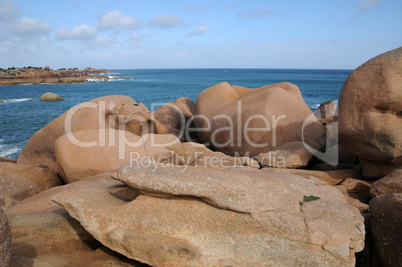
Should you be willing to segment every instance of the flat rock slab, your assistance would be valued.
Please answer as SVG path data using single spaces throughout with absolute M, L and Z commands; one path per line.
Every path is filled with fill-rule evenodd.
M 155 266 L 259 266 L 263 265 L 284 266 L 354 266 L 355 258 L 354 253 L 363 250 L 365 230 L 362 217 L 357 209 L 347 205 L 344 197 L 335 189 L 298 176 L 285 174 L 268 174 L 252 169 L 236 169 L 214 170 L 203 168 L 173 166 L 157 169 L 151 167 L 138 169 L 123 166 L 115 178 L 127 184 L 128 188 L 100 188 L 75 190 L 56 194 L 52 199 L 63 207 L 94 237 L 104 245 L 130 258 Z M 128 199 L 120 194 L 130 188 L 140 193 Z M 304 196 L 318 196 L 319 200 L 309 201 Z

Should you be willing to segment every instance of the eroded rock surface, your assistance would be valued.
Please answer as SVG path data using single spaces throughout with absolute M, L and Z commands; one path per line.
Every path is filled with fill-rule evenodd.
M 5 266 L 5 267 L 9 266 L 11 259 L 11 232 L 9 223 L 7 217 L 2 208 L 0 208 L 0 266 Z
M 254 157 L 261 153 L 266 153 L 276 146 L 295 141 L 304 141 L 316 150 L 322 149 L 324 142 L 324 128 L 311 111 L 303 99 L 299 89 L 296 85 L 289 83 L 274 84 L 255 89 L 251 89 L 238 86 L 232 86 L 224 82 L 203 90 L 196 100 L 195 115 L 195 122 L 200 140 L 218 151 L 231 155 Z
M 378 180 L 373 183 L 370 189 L 370 194 L 373 198 L 384 195 L 395 193 L 402 193 L 402 169 L 397 169 Z
M 393 170 L 402 166 L 402 136 L 401 132 L 402 126 L 402 47 L 400 47 L 377 56 L 363 64 L 353 71 L 343 85 L 339 98 L 338 110 L 339 132 L 339 140 L 344 147 L 355 155 L 359 157 L 363 170 L 363 175 L 368 178 L 380 178 Z
M 378 261 L 381 266 L 402 266 L 402 252 L 401 248 L 402 232 L 402 193 L 397 194 L 389 194 L 377 197 L 371 200 L 369 204 L 371 211 L 371 230 L 373 241 L 373 252 Z
M 122 199 L 124 196 L 129 198 L 137 194 L 132 190 L 126 190 L 123 184 L 111 178 L 112 173 L 106 173 L 71 184 L 55 187 L 37 194 L 18 203 L 6 211 L 8 217 L 12 235 L 12 266 L 21 267 L 31 266 L 35 267 L 52 266 L 128 266 L 145 266 L 145 265 L 125 257 L 105 247 L 95 239 L 73 218 L 62 208 L 51 200 L 51 197 L 60 192 L 75 192 L 92 188 L 109 188 L 110 192 L 119 192 L 123 187 L 123 193 L 120 194 Z
M 301 265 L 338 266 L 354 266 L 355 252 L 362 250 L 364 242 L 364 230 L 363 219 L 358 210 L 348 205 L 342 194 L 329 186 L 319 184 L 299 176 L 283 174 L 265 173 L 250 168 L 234 169 L 216 169 L 187 167 L 185 172 L 183 166 L 171 166 L 155 169 L 151 167 L 134 169 L 127 165 L 122 167 L 115 178 L 142 193 L 131 200 L 123 199 L 112 193 L 108 187 L 65 192 L 55 195 L 52 199 L 66 209 L 92 235 L 104 245 L 130 258 L 156 266 L 225 266 L 230 265 L 245 266 L 264 265 L 287 266 Z M 318 196 L 319 200 L 305 201 L 305 196 Z
M 10 207 L 17 203 L 17 202 L 50 188 L 61 185 L 61 181 L 56 173 L 45 167 L 41 167 L 7 162 L 0 162 L 0 206 L 5 209 Z
M 74 137 L 79 142 L 75 142 L 68 135 L 64 135 L 57 140 L 55 146 L 55 153 L 57 160 L 57 164 L 58 172 L 66 183 L 74 182 L 87 177 L 103 173 L 116 171 L 123 165 L 130 162 L 136 166 L 141 166 L 148 161 L 154 161 L 159 162 L 168 161 L 174 162 L 176 155 L 182 155 L 184 154 L 181 142 L 174 136 L 170 134 L 161 135 L 147 134 L 142 136 L 138 136 L 127 131 L 118 131 L 110 129 L 106 131 L 93 130 L 88 130 L 75 132 Z
M 161 134 L 168 133 L 168 130 L 158 122 L 152 120 L 150 112 L 143 103 L 137 103 L 132 97 L 117 95 L 111 95 L 102 97 L 83 103 L 72 108 L 57 118 L 35 133 L 26 144 L 19 156 L 17 162 L 20 164 L 48 166 L 52 170 L 57 172 L 55 152 L 55 143 L 58 138 L 69 133 L 93 129 L 107 129 L 124 130 L 140 136 L 147 133 L 154 133 Z

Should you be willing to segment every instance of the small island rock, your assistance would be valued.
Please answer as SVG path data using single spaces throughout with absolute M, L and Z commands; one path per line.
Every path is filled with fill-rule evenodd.
M 45 101 L 54 101 L 63 100 L 65 99 L 61 97 L 56 94 L 49 92 L 48 92 L 44 94 L 40 97 L 40 100 Z

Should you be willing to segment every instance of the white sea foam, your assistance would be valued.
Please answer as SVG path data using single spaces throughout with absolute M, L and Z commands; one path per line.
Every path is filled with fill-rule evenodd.
M 17 146 L 13 145 L 2 144 L 4 141 L 4 139 L 0 138 L 0 157 L 8 157 L 16 153 L 18 153 L 23 149 L 18 147 Z
M 96 82 L 105 81 L 105 79 L 103 78 L 97 79 L 99 78 L 87 78 L 89 79 L 85 79 L 89 82 Z
M 120 78 L 119 78 L 115 76 L 110 75 L 106 75 L 108 76 L 107 80 L 106 78 L 88 78 L 87 81 L 90 82 L 95 82 L 110 81 L 108 82 L 113 81 L 119 81 L 124 79 Z
M 119 81 L 124 79 L 115 76 L 109 75 L 108 76 L 109 80 L 107 81 Z
M 319 108 L 320 104 L 312 104 L 314 105 L 309 105 L 309 106 L 311 110 L 312 108 L 313 112 Z
M 33 98 L 22 98 L 20 99 L 10 99 L 4 100 L 3 104 L 4 103 L 11 102 L 22 102 L 34 100 Z
M 17 147 L 13 146 L 15 147 L 5 148 L 6 149 L 2 148 L 6 146 L 2 145 L 0 145 L 0 149 L 1 149 L 0 153 L 0 157 L 8 157 L 16 153 L 19 153 L 21 150 L 22 149 Z

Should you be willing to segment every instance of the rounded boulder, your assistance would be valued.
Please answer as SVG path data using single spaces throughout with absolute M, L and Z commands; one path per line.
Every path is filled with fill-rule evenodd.
M 55 152 L 55 143 L 57 139 L 65 134 L 83 130 L 98 129 L 107 129 L 124 130 L 139 136 L 148 133 L 153 133 L 164 134 L 169 132 L 162 124 L 157 121 L 152 120 L 150 112 L 143 103 L 138 103 L 130 97 L 119 95 L 111 95 L 109 96 L 101 97 L 78 105 L 65 112 L 64 114 L 52 121 L 33 135 L 24 147 L 17 160 L 18 164 L 39 165 L 47 166 L 52 170 L 57 172 Z
M 46 101 L 57 101 L 64 100 L 64 98 L 56 94 L 49 92 L 48 92 L 44 94 L 39 98 L 39 100 Z
M 195 122 L 200 140 L 216 150 L 232 156 L 246 156 L 253 157 L 271 150 L 275 147 L 287 143 L 297 141 L 303 141 L 317 151 L 323 147 L 325 139 L 324 128 L 314 115 L 305 102 L 298 87 L 293 84 L 285 82 L 277 84 L 268 85 L 260 88 L 253 89 L 237 86 L 231 86 L 225 82 L 211 87 L 201 92 L 196 101 L 195 114 Z
M 359 158 L 363 169 L 363 175 L 368 178 L 378 178 L 383 176 L 402 165 L 402 85 L 402 47 L 401 47 L 382 54 L 368 61 L 354 70 L 344 83 L 340 94 L 338 108 L 339 136 L 340 143 L 348 150 Z

